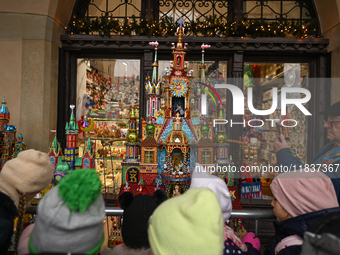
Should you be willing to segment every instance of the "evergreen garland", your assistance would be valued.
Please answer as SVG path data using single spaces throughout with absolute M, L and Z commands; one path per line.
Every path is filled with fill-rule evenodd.
M 264 22 L 247 20 L 233 21 L 226 21 L 216 16 L 210 16 L 204 21 L 193 21 L 184 23 L 184 32 L 186 36 L 222 37 L 284 37 L 307 38 L 313 38 L 317 37 L 318 24 L 316 20 L 312 19 L 301 24 L 299 20 L 286 21 L 280 24 L 279 22 Z M 79 18 L 74 18 L 71 23 L 70 30 L 70 34 L 77 34 L 97 35 L 108 37 L 112 35 L 131 35 L 158 36 L 175 36 L 178 24 L 174 22 L 172 18 L 166 17 L 157 22 L 151 19 L 138 19 L 132 15 L 132 19 L 125 19 L 122 24 L 119 20 L 108 17 L 101 17 L 91 18 L 87 17 Z

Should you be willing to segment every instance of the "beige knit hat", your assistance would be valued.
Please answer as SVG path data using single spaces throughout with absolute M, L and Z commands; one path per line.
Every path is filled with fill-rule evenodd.
M 17 157 L 5 163 L 0 174 L 0 191 L 1 191 L 11 197 L 17 207 L 19 203 L 19 193 L 36 193 L 48 186 L 52 179 L 53 175 L 53 169 L 48 154 L 32 149 L 20 152 Z

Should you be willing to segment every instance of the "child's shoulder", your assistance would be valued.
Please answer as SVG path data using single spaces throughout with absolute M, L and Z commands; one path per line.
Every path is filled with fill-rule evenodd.
M 227 240 L 231 241 L 230 245 L 232 246 L 236 245 L 236 247 L 242 251 L 247 251 L 247 247 L 235 233 L 233 229 L 230 227 L 226 225 L 224 227 L 224 238 L 226 242 Z

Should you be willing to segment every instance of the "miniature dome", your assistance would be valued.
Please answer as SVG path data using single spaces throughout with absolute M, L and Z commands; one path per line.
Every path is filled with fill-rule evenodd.
M 6 107 L 5 97 L 3 97 L 3 99 L 2 106 L 0 110 L 0 114 L 9 114 L 9 113 Z
M 59 172 L 57 173 L 62 173 L 66 175 L 71 171 L 71 166 L 66 162 L 65 162 L 63 157 L 60 157 L 54 171 L 55 173 Z
M 154 131 L 155 129 L 155 128 L 154 124 L 147 124 L 146 127 L 146 131 Z
M 150 138 L 154 137 L 155 126 L 151 123 L 149 124 L 147 124 L 145 128 L 146 128 L 147 137 Z
M 209 126 L 207 125 L 202 125 L 201 128 L 201 132 L 204 132 L 209 131 Z
M 209 129 L 210 129 L 208 125 L 202 125 L 201 128 L 201 137 L 206 138 L 208 138 Z
M 127 137 L 127 141 L 130 142 L 137 142 L 137 134 L 133 132 L 132 132 L 128 134 Z
M 218 137 L 218 143 L 222 143 L 226 142 L 227 138 L 226 134 L 219 134 Z
M 136 109 L 132 108 L 130 114 L 130 119 L 136 119 L 135 110 Z

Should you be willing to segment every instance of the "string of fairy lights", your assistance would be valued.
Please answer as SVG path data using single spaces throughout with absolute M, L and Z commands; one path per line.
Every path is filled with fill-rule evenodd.
M 318 22 L 313 19 L 301 23 L 299 20 L 292 20 L 281 23 L 277 22 L 264 22 L 247 20 L 233 21 L 227 21 L 212 16 L 203 21 L 197 21 L 187 22 L 183 25 L 185 29 L 185 36 L 192 36 L 219 37 L 283 37 L 306 38 L 317 38 Z M 108 17 L 85 17 L 81 18 L 74 18 L 71 22 L 69 34 L 81 34 L 107 36 L 116 35 L 134 35 L 157 36 L 175 36 L 176 31 L 178 24 L 174 22 L 171 18 L 166 17 L 157 22 L 151 19 L 138 19 L 134 17 L 129 18 L 122 21 Z

